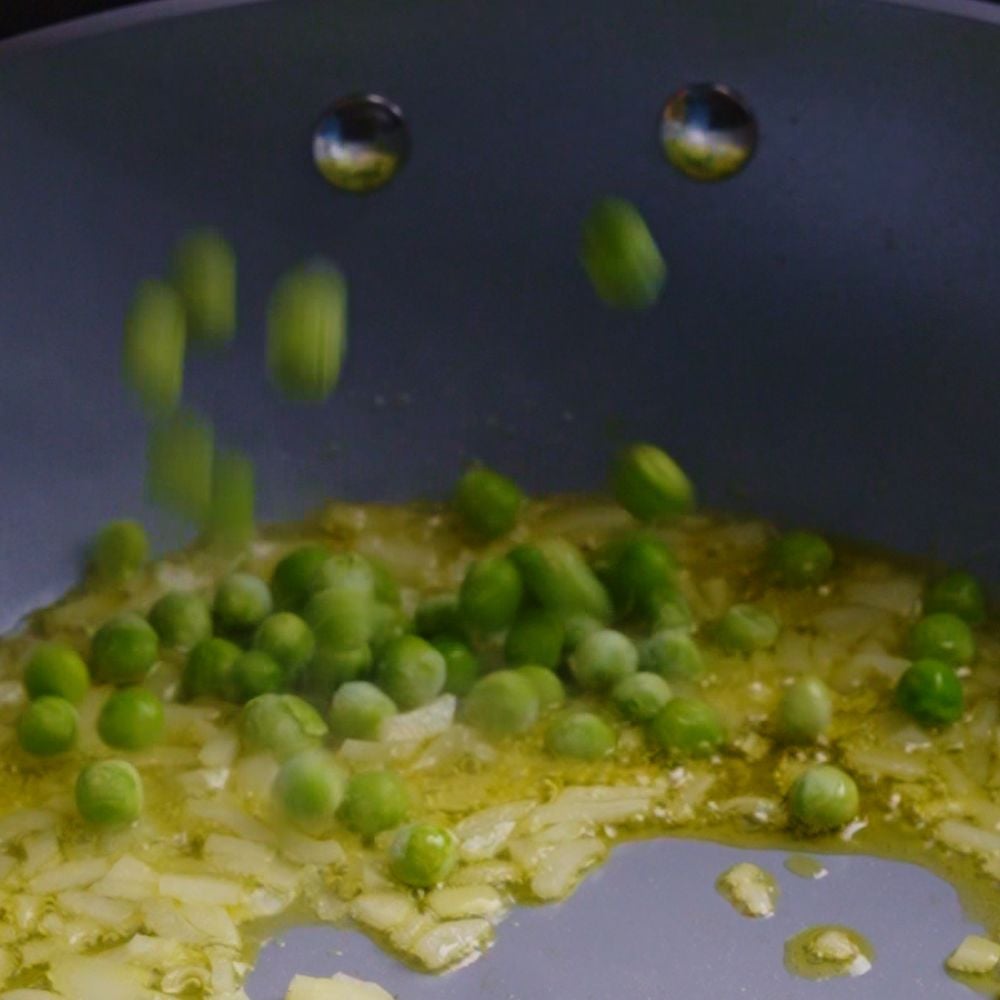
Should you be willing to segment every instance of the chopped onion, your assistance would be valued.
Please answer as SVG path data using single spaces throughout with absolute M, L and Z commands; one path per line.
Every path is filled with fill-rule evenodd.
M 473 917 L 494 918 L 504 910 L 504 901 L 495 889 L 487 885 L 478 886 L 445 887 L 434 890 L 426 898 L 427 905 L 440 919 L 452 919 Z
M 448 921 L 433 927 L 416 940 L 410 949 L 411 954 L 429 970 L 434 971 L 448 967 L 474 954 L 480 953 L 492 936 L 492 928 L 487 920 L 473 918 L 472 919 Z
M 391 716 L 383 720 L 379 732 L 379 739 L 384 742 L 424 741 L 440 734 L 449 728 L 454 718 L 457 702 L 454 695 L 443 695 L 426 705 L 409 712 Z

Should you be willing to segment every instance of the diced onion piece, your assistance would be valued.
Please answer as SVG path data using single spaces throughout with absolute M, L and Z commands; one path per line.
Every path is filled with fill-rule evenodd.
M 877 779 L 887 777 L 905 781 L 918 781 L 926 779 L 929 775 L 929 769 L 926 761 L 921 754 L 908 754 L 904 751 L 896 751 L 883 747 L 848 747 L 846 754 L 847 762 L 853 772 Z
M 28 891 L 40 894 L 54 893 L 87 886 L 95 882 L 108 872 L 110 864 L 106 859 L 97 857 L 67 862 L 35 877 L 27 884 Z
M 253 841 L 227 835 L 212 833 L 206 839 L 203 846 L 203 856 L 213 864 L 223 868 L 227 871 L 257 876 L 274 863 L 275 853 L 270 847 Z
M 784 826 L 787 820 L 786 812 L 782 804 L 779 800 L 763 796 L 746 795 L 733 797 L 719 802 L 717 806 L 718 814 L 724 816 L 738 816 L 760 826 Z
M 199 760 L 206 768 L 227 768 L 232 766 L 239 752 L 239 740 L 234 732 L 224 731 L 204 743 L 199 753 Z
M 111 898 L 138 901 L 149 898 L 155 891 L 158 883 L 158 875 L 151 867 L 129 855 L 119 858 L 104 877 L 91 886 L 91 892 Z
M 408 895 L 396 892 L 370 893 L 359 897 L 350 905 L 350 915 L 356 922 L 373 930 L 385 933 L 417 918 L 418 911 L 414 902 Z
M 596 787 L 592 788 L 567 788 L 551 802 L 539 807 L 528 817 L 527 824 L 529 830 L 537 830 L 552 824 L 576 820 L 585 820 L 596 824 L 611 823 L 623 823 L 641 819 L 649 813 L 656 791 L 640 787 Z
M 821 631 L 835 637 L 842 643 L 852 644 L 884 627 L 887 623 L 891 624 L 891 619 L 885 611 L 875 608 L 859 605 L 845 605 L 824 610 L 814 617 L 813 624 Z
M 17 989 L 0 993 L 0 1000 L 64 1000 L 63 995 L 49 990 L 26 988 L 24 989 Z
M 823 931 L 810 941 L 807 946 L 808 952 L 817 959 L 828 962 L 846 963 L 858 956 L 859 950 L 857 946 L 848 935 L 835 929 L 829 929 Z
M 31 875 L 56 862 L 61 856 L 57 834 L 52 830 L 47 830 L 26 836 L 22 843 L 25 855 L 21 868 L 22 874 Z
M 519 882 L 522 877 L 522 872 L 518 866 L 509 861 L 491 860 L 462 866 L 455 871 L 448 881 L 452 885 L 475 885 L 483 883 L 498 886 L 504 886 Z
M 226 909 L 219 905 L 208 905 L 182 904 L 179 909 L 179 915 L 202 935 L 202 946 L 207 938 L 209 943 L 216 943 L 235 948 L 241 944 L 241 939 L 236 926 Z
M 916 578 L 907 576 L 900 576 L 881 581 L 858 580 L 848 583 L 844 589 L 844 598 L 851 603 L 877 609 L 906 617 L 912 615 L 918 608 L 923 587 L 921 582 Z
M 429 930 L 415 941 L 409 951 L 423 966 L 432 971 L 443 969 L 469 957 L 474 953 L 482 950 L 488 943 L 492 935 L 492 927 L 487 920 L 473 918 L 464 920 L 446 921 Z
M 722 874 L 719 880 L 719 889 L 737 910 L 746 916 L 757 918 L 766 918 L 774 915 L 777 895 L 777 886 L 773 878 L 756 864 L 744 862 L 735 865 Z
M 227 906 L 239 904 L 244 898 L 244 891 L 238 883 L 223 879 L 207 876 L 165 874 L 160 877 L 158 888 L 160 895 L 185 903 L 192 903 L 215 906 Z
M 393 1000 L 390 994 L 374 983 L 353 978 L 341 973 L 329 979 L 321 979 L 300 975 L 294 976 L 284 1000 Z
M 275 833 L 258 820 L 250 816 L 236 805 L 236 800 L 228 797 L 219 796 L 213 799 L 195 799 L 187 802 L 187 809 L 192 815 L 247 839 L 264 843 L 274 843 Z
M 161 991 L 171 995 L 183 994 L 189 992 L 204 992 L 211 986 L 211 975 L 209 971 L 201 966 L 187 965 L 172 969 L 163 976 L 160 985 Z
M 184 917 L 178 904 L 171 901 L 153 898 L 146 901 L 142 907 L 144 924 L 151 934 L 184 943 L 200 946 L 204 944 L 204 935 Z
M 460 850 L 462 858 L 469 861 L 488 859 L 495 856 L 502 848 L 513 832 L 518 822 L 538 805 L 535 800 L 523 800 L 485 809 L 470 815 L 455 826 L 454 831 L 460 842 Z
M 28 834 L 52 829 L 61 821 L 58 814 L 48 810 L 24 809 L 12 813 L 0 819 L 0 843 L 16 842 Z
M 154 1000 L 154 994 L 149 988 L 149 972 L 101 957 L 67 956 L 53 960 L 49 968 L 48 977 L 52 985 L 61 993 L 76 1000 Z
M 449 728 L 432 740 L 423 751 L 410 765 L 410 771 L 417 771 L 441 766 L 450 762 L 471 758 L 482 763 L 492 763 L 497 757 L 497 750 L 484 740 L 471 728 L 460 724 L 452 724 Z
M 959 852 L 983 856 L 990 856 L 1000 854 L 1000 833 L 984 830 L 959 820 L 944 820 L 935 828 L 934 835 L 938 841 Z
M 412 711 L 388 717 L 382 721 L 379 731 L 379 739 L 384 742 L 427 740 L 447 730 L 454 718 L 457 702 L 455 696 L 448 694 L 440 697 L 426 705 Z
M 265 753 L 244 757 L 232 768 L 232 778 L 235 791 L 245 798 L 262 802 L 270 800 L 274 783 L 279 770 L 279 764 L 271 754 Z
M 945 961 L 950 970 L 960 973 L 979 975 L 991 972 L 1000 964 L 1000 944 L 978 935 L 968 935 Z
M 602 841 L 595 839 L 581 839 L 559 845 L 541 859 L 530 885 L 532 893 L 539 899 L 557 899 L 566 896 L 576 883 L 586 868 L 595 863 L 606 854 L 606 847 Z
M 462 918 L 477 917 L 489 918 L 494 917 L 504 909 L 503 899 L 495 889 L 487 885 L 480 886 L 444 887 L 432 891 L 426 898 L 426 903 L 438 917 L 445 920 Z
M 346 854 L 340 843 L 333 839 L 315 839 L 289 829 L 283 829 L 280 834 L 279 845 L 282 854 L 291 860 L 304 864 L 312 864 L 322 866 L 342 867 L 346 861 Z
M 135 907 L 125 901 L 112 899 L 88 891 L 66 891 L 56 896 L 56 902 L 62 911 L 73 915 L 85 917 L 120 933 L 124 933 L 129 930 L 135 919 Z

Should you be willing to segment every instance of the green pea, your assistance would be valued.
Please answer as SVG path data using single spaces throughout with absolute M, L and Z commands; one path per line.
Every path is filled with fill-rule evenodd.
M 341 685 L 358 679 L 370 673 L 373 661 L 372 650 L 368 645 L 352 650 L 341 650 L 319 646 L 305 669 L 301 681 L 302 688 L 316 700 L 323 702 L 328 700 Z
M 302 618 L 292 612 L 285 611 L 272 614 L 265 619 L 258 628 L 253 638 L 253 647 L 258 650 L 267 654 L 281 666 L 286 681 L 291 681 L 298 677 L 313 655 L 316 643 L 312 631 Z
M 911 664 L 898 680 L 895 692 L 896 704 L 925 726 L 949 725 L 961 718 L 964 708 L 964 695 L 961 682 L 955 670 L 950 664 L 932 659 L 920 659 Z
M 607 756 L 613 751 L 616 744 L 615 730 L 605 721 L 593 713 L 582 711 L 570 711 L 554 718 L 545 732 L 545 746 L 548 752 L 555 756 L 568 757 L 591 761 Z
M 143 526 L 134 520 L 116 520 L 108 523 L 97 533 L 91 548 L 89 562 L 91 575 L 103 583 L 120 583 L 135 575 L 145 564 L 149 555 L 149 541 Z
M 102 760 L 85 765 L 78 775 L 75 787 L 75 798 L 77 809 L 84 820 L 97 826 L 108 827 L 121 827 L 135 822 L 141 814 L 144 802 L 143 786 L 140 774 L 132 764 L 119 760 Z
M 566 626 L 557 614 L 543 609 L 528 609 L 521 612 L 511 626 L 505 638 L 504 653 L 506 661 L 510 664 L 533 664 L 554 669 L 560 663 L 566 636 Z
M 488 632 L 498 631 L 509 626 L 516 616 L 523 597 L 523 587 L 520 575 L 515 565 L 506 557 L 492 557 L 473 563 L 469 568 L 462 583 L 459 595 L 459 606 L 463 621 L 472 628 Z
M 155 602 L 148 615 L 148 620 L 156 632 L 160 641 L 165 647 L 189 650 L 212 635 L 212 617 L 207 602 L 195 594 L 175 590 L 167 593 Z
M 563 539 L 551 538 L 529 545 L 521 545 L 512 550 L 509 556 L 521 574 L 525 590 L 542 607 L 564 618 L 581 615 L 603 622 L 610 620 L 612 612 L 611 602 L 606 590 L 588 565 L 577 547 Z
M 656 593 L 651 600 L 648 615 L 654 631 L 670 629 L 690 629 L 693 622 L 693 616 L 685 596 L 677 589 L 669 589 Z
M 393 876 L 401 882 L 415 888 L 429 888 L 445 880 L 458 863 L 458 842 L 454 835 L 445 828 L 422 822 L 402 828 L 396 835 L 390 848 L 390 866 Z
M 332 734 L 339 739 L 377 740 L 382 721 L 397 714 L 397 708 L 394 702 L 375 685 L 365 681 L 350 681 L 340 686 L 333 696 L 329 714 L 329 723 Z
M 43 695 L 30 702 L 19 719 L 17 729 L 19 743 L 25 751 L 36 756 L 48 757 L 63 753 L 71 749 L 76 743 L 78 724 L 78 714 L 73 704 L 62 698 L 50 695 Z
M 213 604 L 213 612 L 216 619 L 223 628 L 236 632 L 244 631 L 255 628 L 271 613 L 273 605 L 270 590 L 265 582 L 252 574 L 237 571 L 224 578 L 218 585 Z
M 309 703 L 294 695 L 289 694 L 267 693 L 254 698 L 243 706 L 239 720 L 240 734 L 244 748 L 250 752 L 269 751 L 281 761 L 299 751 L 316 745 L 328 733 L 328 728 L 322 717 Z
M 425 640 L 417 636 L 407 635 L 388 643 L 376 667 L 377 683 L 399 707 L 405 711 L 419 707 L 433 700 L 442 692 L 447 678 L 447 664 L 441 653 Z
M 364 837 L 373 837 L 379 833 L 399 826 L 406 818 L 409 811 L 409 797 L 405 784 L 398 775 L 390 771 L 380 771 L 355 774 L 349 779 L 344 800 L 340 810 L 340 818 L 348 827 Z
M 297 825 L 311 832 L 322 832 L 331 826 L 344 798 L 348 777 L 331 753 L 319 748 L 310 748 L 298 752 L 284 761 L 275 780 L 275 795 L 285 815 Z
M 149 280 L 141 283 L 135 293 L 125 321 L 123 364 L 125 379 L 137 396 L 146 412 L 154 415 L 169 412 L 177 405 L 182 392 L 186 338 L 186 323 L 183 304 L 176 292 L 164 282 Z
M 808 832 L 818 833 L 839 830 L 857 816 L 859 804 L 858 789 L 853 779 L 841 769 L 831 765 L 816 765 L 809 768 L 797 777 L 791 788 L 788 799 L 790 812 L 793 820 Z
M 651 307 L 660 296 L 667 274 L 667 268 L 659 249 L 642 216 L 633 204 L 620 198 L 605 197 L 595 202 L 583 224 L 581 261 L 595 291 L 601 300 L 611 307 L 639 310 Z
M 212 503 L 214 456 L 214 435 L 211 425 L 191 410 L 180 410 L 151 428 L 148 439 L 147 458 L 147 492 L 154 503 L 198 525 L 202 525 L 207 517 Z
M 672 458 L 656 446 L 649 444 L 634 444 L 621 451 L 615 461 L 612 474 L 612 487 L 615 498 L 625 509 L 640 521 L 652 521 L 685 513 L 694 508 L 694 491 L 686 475 Z
M 481 538 L 489 540 L 497 538 L 510 532 L 516 523 L 524 500 L 523 492 L 511 479 L 483 466 L 474 466 L 466 471 L 459 480 L 453 500 L 454 508 L 466 527 Z
M 372 606 L 370 611 L 371 633 L 370 645 L 374 655 L 379 656 L 390 642 L 412 631 L 412 623 L 403 609 L 377 600 Z
M 586 615 L 578 614 L 576 615 L 569 615 L 562 619 L 565 635 L 564 649 L 570 653 L 574 652 L 588 636 L 603 629 L 603 623 Z
M 42 642 L 33 648 L 24 669 L 24 682 L 29 698 L 33 699 L 46 695 L 59 697 L 77 705 L 90 689 L 90 676 L 86 664 L 74 649 L 62 642 Z
M 233 643 L 223 638 L 209 638 L 198 643 L 190 652 L 185 663 L 181 684 L 183 697 L 188 700 L 206 696 L 229 700 L 235 699 L 232 676 L 234 664 L 242 651 Z
M 499 670 L 482 677 L 471 689 L 462 706 L 464 720 L 476 728 L 494 737 L 513 735 L 527 731 L 533 726 L 539 716 L 539 696 L 533 683 L 514 670 Z
M 98 716 L 97 725 L 98 734 L 105 744 L 120 749 L 137 750 L 153 745 L 162 738 L 165 726 L 164 706 L 161 700 L 152 692 L 140 687 L 132 687 L 113 692 L 106 700 Z
M 669 685 L 660 675 L 646 672 L 639 672 L 623 678 L 615 684 L 611 692 L 612 701 L 625 718 L 637 722 L 646 722 L 656 716 L 671 699 L 672 693 Z
M 666 704 L 650 723 L 650 733 L 659 746 L 670 754 L 681 757 L 703 757 L 712 755 L 725 741 L 725 730 L 722 720 L 714 708 L 699 699 L 675 697 Z
M 819 535 L 803 531 L 792 531 L 781 536 L 772 543 L 768 555 L 768 562 L 771 569 L 781 582 L 788 586 L 802 588 L 820 584 L 830 575 L 834 561 L 834 553 L 828 542 Z
M 603 629 L 591 634 L 581 642 L 570 658 L 570 667 L 573 675 L 579 685 L 586 690 L 601 691 L 608 690 L 624 677 L 634 673 L 638 668 L 638 653 L 632 641 L 622 633 L 608 629 Z
M 103 624 L 94 635 L 91 646 L 91 663 L 98 676 L 104 681 L 116 684 L 130 684 L 142 681 L 157 659 L 159 651 L 158 637 L 152 627 L 141 617 L 133 613 L 124 613 Z
M 538 699 L 539 709 L 539 714 L 545 714 L 563 705 L 566 699 L 565 687 L 555 672 L 548 668 L 532 664 L 527 664 L 516 668 L 514 672 L 528 681 L 534 689 Z
M 825 683 L 819 677 L 808 676 L 797 679 L 783 691 L 777 709 L 775 721 L 776 732 L 780 740 L 787 744 L 811 744 L 827 733 L 832 722 L 833 710 L 831 693 Z
M 611 594 L 618 612 L 623 615 L 655 613 L 664 596 L 675 592 L 676 560 L 666 543 L 652 536 L 635 536 L 610 542 L 596 557 L 595 568 Z
M 313 582 L 320 567 L 330 555 L 329 550 L 322 545 L 312 544 L 297 548 L 286 555 L 276 564 L 272 574 L 271 584 L 274 606 L 279 610 L 300 611 L 312 595 Z
M 907 643 L 907 650 L 911 659 L 934 659 L 956 666 L 968 664 L 975 658 L 976 644 L 971 630 L 967 623 L 953 613 L 937 612 L 926 616 L 915 623 L 910 630 Z
M 246 546 L 255 535 L 256 476 L 253 462 L 246 454 L 236 451 L 220 451 L 215 456 L 212 468 L 210 502 L 203 524 L 205 538 L 215 546 L 230 550 L 240 550 Z
M 643 671 L 655 673 L 668 680 L 689 680 L 699 677 L 704 671 L 704 662 L 698 645 L 686 630 L 677 628 L 667 628 L 656 632 L 639 645 L 639 668 Z
M 231 245 L 217 232 L 205 229 L 188 233 L 177 245 L 173 254 L 171 275 L 173 284 L 183 302 L 191 335 L 198 340 L 213 346 L 223 344 L 232 339 L 236 324 L 236 257 Z
M 446 666 L 446 679 L 443 691 L 462 697 L 471 689 L 481 673 L 480 663 L 470 647 L 464 641 L 449 635 L 441 635 L 432 639 L 431 643 L 444 658 Z
M 981 624 L 986 619 L 986 597 L 983 587 L 975 577 L 968 573 L 960 571 L 955 571 L 937 579 L 928 586 L 924 596 L 924 613 L 929 614 L 944 612 L 953 614 L 972 625 Z
M 755 651 L 771 648 L 777 640 L 780 630 L 779 623 L 771 614 L 756 605 L 748 604 L 736 604 L 729 608 L 726 612 L 714 625 L 712 633 L 717 643 L 727 652 L 749 654 Z
M 286 675 L 282 666 L 270 655 L 260 650 L 253 649 L 245 652 L 241 652 L 232 665 L 231 682 L 236 701 L 246 702 L 260 695 L 281 691 L 285 685 Z
M 372 570 L 374 581 L 374 596 L 376 601 L 394 609 L 399 608 L 401 601 L 400 589 L 388 566 L 381 560 L 370 558 L 369 563 Z
M 373 621 L 373 600 L 371 594 L 358 589 L 346 587 L 335 587 L 318 591 L 308 602 L 303 613 L 303 618 L 313 630 L 317 647 L 338 650 L 354 650 L 364 646 L 371 640 Z
M 343 277 L 337 269 L 324 262 L 297 268 L 285 275 L 272 293 L 268 309 L 268 368 L 273 381 L 284 395 L 298 401 L 321 401 L 328 396 L 338 381 L 346 347 L 347 335 L 347 287 Z
M 316 569 L 312 582 L 313 593 L 329 589 L 359 591 L 370 601 L 375 598 L 375 573 L 371 564 L 366 558 L 357 553 L 341 552 L 328 556 Z
M 465 626 L 459 607 L 458 594 L 437 594 L 424 599 L 417 608 L 414 618 L 414 631 L 426 639 L 437 635 L 446 634 L 460 637 L 464 634 Z

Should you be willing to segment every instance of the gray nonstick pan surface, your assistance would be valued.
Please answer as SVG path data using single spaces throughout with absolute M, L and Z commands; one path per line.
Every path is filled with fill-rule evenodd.
M 609 454 L 621 439 L 661 440 L 688 468 L 709 505 L 745 510 L 956 562 L 1000 582 L 1000 280 L 1000 196 L 1000 14 L 974 2 L 925 8 L 869 2 L 762 2 L 654 0 L 489 3 L 478 0 L 282 0 L 244 4 L 149 4 L 0 44 L 0 344 L 0 497 L 0 622 L 5 628 L 73 582 L 82 543 L 100 522 L 122 513 L 148 517 L 165 548 L 182 537 L 142 499 L 144 429 L 119 382 L 121 314 L 136 280 L 159 271 L 172 239 L 192 225 L 211 223 L 231 236 L 241 258 L 241 334 L 225 365 L 203 358 L 189 371 L 188 397 L 258 463 L 263 515 L 289 518 L 329 496 L 392 499 L 444 494 L 465 460 L 484 457 L 537 491 L 600 487 Z M 959 997 L 940 963 L 966 927 L 953 890 L 918 867 L 860 858 L 830 859 L 831 877 L 813 884 L 784 873 L 780 859 L 752 851 L 784 880 L 784 905 L 773 922 L 742 922 L 711 887 L 736 850 L 667 839 L 622 848 L 564 904 L 518 912 L 501 927 L 495 949 L 470 967 L 437 979 L 406 970 L 357 933 L 308 928 L 266 948 L 247 988 L 252 1000 L 277 1000 L 294 971 L 372 977 L 403 998 L 637 998 Z M 269 389 L 262 360 L 265 295 L 282 269 L 313 253 L 336 259 L 352 284 L 351 350 L 340 390 L 323 408 L 289 408 Z M 636 316 L 598 309 L 575 256 L 581 217 L 597 194 L 634 199 L 657 233 L 671 272 L 658 308 Z M 382 94 L 401 106 L 413 136 L 411 159 L 387 188 L 361 199 L 335 191 L 316 173 L 309 154 L 312 122 L 335 99 L 361 90 Z M 698 184 L 669 167 L 658 146 L 658 112 L 673 90 L 698 80 L 725 83 L 742 94 L 756 116 L 761 140 L 750 166 L 726 183 Z M 796 927 L 824 922 L 850 923 L 871 937 L 879 956 L 869 976 L 818 984 L 792 979 L 782 968 L 781 943 Z

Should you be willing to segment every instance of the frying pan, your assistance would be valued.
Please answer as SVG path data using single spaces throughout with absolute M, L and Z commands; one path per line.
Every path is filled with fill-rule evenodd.
M 258 463 L 260 507 L 268 518 L 290 517 L 332 495 L 385 500 L 444 494 L 464 461 L 480 456 L 537 491 L 600 487 L 609 453 L 623 438 L 661 441 L 691 471 L 705 502 L 947 559 L 1000 581 L 1000 404 L 1000 196 L 1000 8 L 957 0 L 915 6 L 833 0 L 620 0 L 507 0 L 280 0 L 258 3 L 148 3 L 0 45 L 0 281 L 2 518 L 0 522 L 0 625 L 55 597 L 75 578 L 81 540 L 112 515 L 142 515 L 165 547 L 183 539 L 179 529 L 143 506 L 143 427 L 119 383 L 122 309 L 137 279 L 161 272 L 171 240 L 190 226 L 211 223 L 230 235 L 241 257 L 240 336 L 229 355 L 195 359 L 185 390 L 227 441 L 250 451 Z M 276 1000 L 294 971 L 373 977 L 408 1000 L 441 998 L 896 997 L 961 996 L 939 963 L 967 929 L 953 890 L 919 868 L 868 859 L 830 858 L 831 877 L 809 884 L 784 873 L 780 855 L 751 854 L 778 873 L 786 891 L 776 919 L 758 924 L 737 918 L 711 886 L 738 851 L 713 845 L 667 840 L 624 847 L 565 904 L 516 912 L 501 929 L 493 952 L 469 968 L 435 979 L 403 969 L 359 935 L 327 928 L 302 929 L 266 949 L 248 987 L 253 1000 Z M 290 407 L 268 387 L 262 357 L 265 295 L 282 269 L 316 253 L 338 260 L 351 281 L 351 351 L 340 391 L 323 407 Z M 670 263 L 664 299 L 648 313 L 624 314 L 599 307 L 575 258 L 580 221 L 596 195 L 621 194 L 641 207 Z M 413 156 L 389 186 L 361 198 L 332 189 L 309 160 L 312 122 L 334 99 L 360 91 L 379 93 L 401 106 L 412 135 Z M 658 111 L 672 91 L 698 80 L 734 86 L 757 117 L 761 143 L 747 170 L 723 183 L 697 183 L 667 165 L 657 140 Z M 862 980 L 807 984 L 783 972 L 780 945 L 794 930 L 818 922 L 846 922 L 870 936 L 879 956 Z

